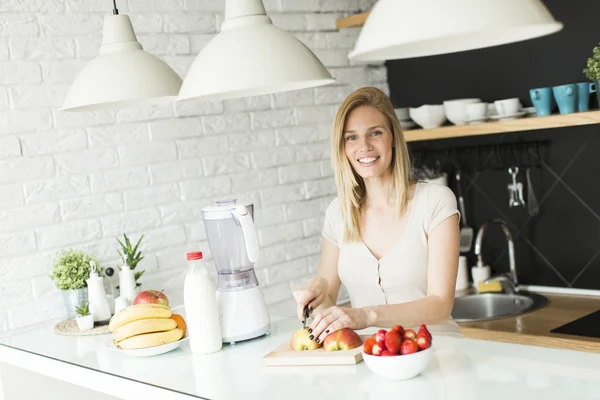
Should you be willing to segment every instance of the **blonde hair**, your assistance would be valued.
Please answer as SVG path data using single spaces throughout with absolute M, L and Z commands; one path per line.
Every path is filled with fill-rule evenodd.
M 333 123 L 331 139 L 331 159 L 334 171 L 342 220 L 344 221 L 344 230 L 343 241 L 355 242 L 361 239 L 360 223 L 362 214 L 362 208 L 366 195 L 364 180 L 355 172 L 345 154 L 344 132 L 348 116 L 356 107 L 367 106 L 377 109 L 383 116 L 392 134 L 392 159 L 391 163 L 392 181 L 390 192 L 396 199 L 398 217 L 406 211 L 409 198 L 409 189 L 412 181 L 410 157 L 401 126 L 390 100 L 384 92 L 374 87 L 363 87 L 353 92 L 343 101 L 338 110 Z

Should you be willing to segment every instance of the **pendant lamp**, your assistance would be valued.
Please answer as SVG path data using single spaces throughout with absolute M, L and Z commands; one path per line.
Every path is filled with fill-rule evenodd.
M 102 44 L 98 56 L 85 66 L 71 86 L 61 110 L 68 111 L 86 111 L 109 108 L 122 108 L 153 105 L 171 102 L 175 100 L 181 86 L 182 80 L 176 72 L 162 60 L 144 51 L 137 39 L 129 17 L 125 15 L 119 15 L 114 1 L 113 15 L 104 17 Z
M 335 81 L 320 60 L 300 41 L 285 31 L 273 25 L 271 19 L 267 16 L 262 0 L 226 0 L 225 17 L 220 33 L 211 40 L 196 57 L 181 87 L 178 100 L 194 99 L 217 100 L 254 96 L 326 85 Z
M 563 25 L 555 20 L 546 7 L 538 0 L 379 0 L 372 9 L 359 35 L 354 49 L 349 53 L 349 59 L 355 62 L 362 62 L 392 60 L 451 53 L 488 47 L 522 41 L 551 34 L 561 30 Z

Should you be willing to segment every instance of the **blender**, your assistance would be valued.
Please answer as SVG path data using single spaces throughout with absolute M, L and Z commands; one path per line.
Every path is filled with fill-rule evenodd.
M 224 343 L 233 343 L 261 336 L 270 332 L 270 320 L 254 269 L 254 263 L 258 260 L 259 252 L 258 240 L 253 218 L 253 205 L 238 204 L 236 200 L 219 201 L 214 205 L 201 209 L 209 246 L 218 275 L 217 282 L 217 295 L 222 339 Z

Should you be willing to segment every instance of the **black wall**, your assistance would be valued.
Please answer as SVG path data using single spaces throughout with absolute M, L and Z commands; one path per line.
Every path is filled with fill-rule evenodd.
M 548 141 L 540 168 L 531 169 L 533 184 L 540 206 L 540 213 L 533 218 L 528 215 L 526 208 L 509 208 L 508 203 L 509 196 L 506 186 L 510 181 L 508 171 L 492 170 L 476 171 L 468 166 L 476 163 L 460 158 L 469 172 L 463 178 L 463 192 L 466 196 L 468 222 L 476 230 L 490 218 L 502 218 L 508 222 L 515 239 L 518 274 L 522 284 L 600 289 L 600 124 L 580 127 L 574 127 L 411 143 L 410 147 L 413 152 L 426 150 L 539 141 Z M 518 96 L 525 107 L 531 106 L 528 89 L 587 81 L 582 71 L 593 49 L 600 41 L 600 27 L 597 17 L 600 13 L 600 0 L 548 0 L 543 1 L 556 19 L 564 24 L 563 30 L 553 35 L 518 43 L 467 52 L 387 62 L 391 98 L 396 107 L 417 107 L 423 104 L 440 104 L 447 99 L 477 97 L 488 102 Z M 484 242 L 484 259 L 496 273 L 508 271 L 508 262 L 506 240 L 498 227 L 491 227 Z M 590 109 L 599 108 L 593 93 L 590 97 Z M 455 181 L 451 179 L 451 188 L 456 192 Z M 523 172 L 519 180 L 526 186 Z M 470 266 L 476 261 L 470 253 Z M 450 165 L 443 164 L 444 168 L 451 172 Z

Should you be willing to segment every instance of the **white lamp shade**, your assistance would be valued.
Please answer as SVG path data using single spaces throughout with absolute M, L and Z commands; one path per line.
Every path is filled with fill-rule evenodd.
M 103 41 L 99 55 L 83 68 L 75 80 L 71 87 L 61 110 L 68 111 L 87 111 L 97 109 L 143 106 L 167 103 L 175 100 L 181 86 L 182 80 L 174 70 L 160 59 L 144 51 L 141 45 L 137 40 L 129 17 L 125 15 L 113 15 L 105 17 L 103 32 Z
M 546 7 L 538 0 L 379 0 L 372 9 L 360 33 L 353 51 L 349 54 L 349 58 L 356 62 L 381 61 L 451 53 L 494 46 L 526 40 L 554 33 L 562 29 L 563 25 L 555 20 Z
M 256 13 L 252 15 L 244 15 L 244 10 L 232 10 L 228 0 L 228 8 L 221 32 L 207 44 L 194 61 L 181 87 L 178 100 L 192 99 L 217 100 L 262 95 L 325 85 L 335 81 L 317 57 L 301 42 L 283 30 L 273 25 L 269 17 L 263 14 L 262 2 L 249 1 Z

